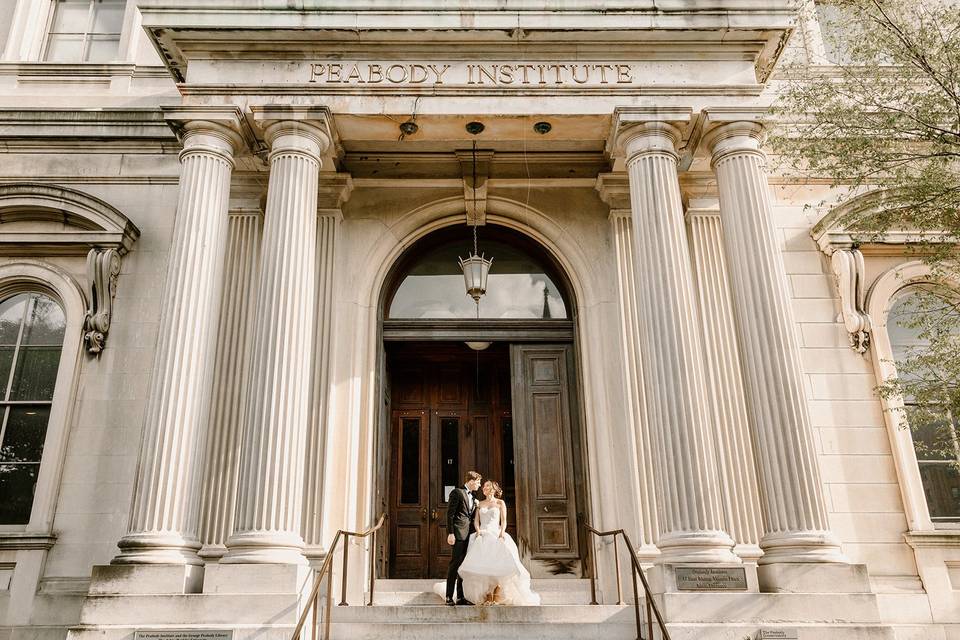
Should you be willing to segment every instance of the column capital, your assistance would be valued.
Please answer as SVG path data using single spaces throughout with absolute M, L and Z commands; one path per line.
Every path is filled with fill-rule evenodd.
M 163 108 L 164 118 L 177 135 L 183 146 L 181 154 L 206 151 L 219 156 L 232 164 L 234 155 L 239 153 L 248 146 L 248 141 L 251 137 L 240 109 L 234 106 L 179 106 Z
M 760 122 L 748 120 L 741 120 L 720 124 L 709 130 L 704 137 L 704 143 L 712 155 L 712 163 L 716 164 L 724 157 L 732 153 L 750 153 L 763 154 L 761 147 L 766 137 L 766 131 L 764 125 Z
M 278 153 L 300 153 L 320 163 L 323 156 L 336 144 L 332 124 L 332 116 L 326 107 L 298 107 L 283 105 L 251 106 L 254 121 L 261 130 L 271 157 Z
M 626 156 L 627 160 L 637 153 L 662 151 L 677 156 L 677 145 L 683 138 L 685 129 L 691 120 L 692 111 L 686 108 L 666 109 L 629 107 L 619 107 L 614 110 L 612 130 L 607 143 L 607 152 L 612 156 Z

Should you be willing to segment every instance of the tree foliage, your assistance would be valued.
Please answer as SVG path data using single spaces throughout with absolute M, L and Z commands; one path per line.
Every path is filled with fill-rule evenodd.
M 895 320 L 913 337 L 913 345 L 897 355 L 898 378 L 878 387 L 879 394 L 906 399 L 908 418 L 919 446 L 931 449 L 926 455 L 958 460 L 955 430 L 945 425 L 960 415 L 960 307 L 955 293 L 960 274 L 957 265 L 957 242 L 960 238 L 960 5 L 954 0 L 838 0 L 820 8 L 826 50 L 833 52 L 829 64 L 794 64 L 783 72 L 784 86 L 774 110 L 783 126 L 772 140 L 774 150 L 797 170 L 813 176 L 829 178 L 840 192 L 838 203 L 869 190 L 882 190 L 883 195 L 869 211 L 854 210 L 838 222 L 866 239 L 875 240 L 892 231 L 918 233 L 922 237 L 913 248 L 930 263 L 933 273 L 930 285 L 914 288 L 911 303 Z

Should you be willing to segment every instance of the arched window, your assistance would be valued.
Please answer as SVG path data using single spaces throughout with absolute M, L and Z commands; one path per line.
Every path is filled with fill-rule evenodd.
M 505 229 L 489 225 L 481 231 L 479 250 L 494 261 L 488 279 L 487 294 L 480 299 L 479 317 L 483 319 L 569 319 L 568 306 L 556 272 L 532 243 Z M 459 257 L 467 257 L 471 241 L 466 228 L 454 228 L 432 234 L 425 243 L 416 245 L 408 252 L 398 284 L 387 308 L 387 319 L 473 319 L 478 317 L 478 309 L 465 290 L 464 277 L 459 265 Z
M 944 380 L 938 363 L 941 356 L 930 352 L 931 336 L 940 331 L 954 332 L 958 325 L 953 293 L 927 283 L 917 283 L 900 289 L 893 298 L 887 314 L 886 328 L 897 376 L 904 417 L 908 423 L 930 521 L 934 523 L 960 523 L 960 442 L 958 438 L 958 416 L 951 400 L 955 394 L 955 381 Z
M 66 326 L 65 315 L 60 305 L 46 294 L 31 291 L 13 294 L 0 302 L 0 369 L 2 421 L 0 425 L 0 525 L 28 524 L 30 519 L 58 371 Z

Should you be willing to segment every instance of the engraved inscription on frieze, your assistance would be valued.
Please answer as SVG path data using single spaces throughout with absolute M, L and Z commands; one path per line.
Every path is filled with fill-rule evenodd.
M 213 629 L 181 629 L 159 630 L 141 630 L 135 630 L 134 640 L 232 640 L 233 630 Z
M 746 573 L 744 567 L 675 567 L 676 582 L 678 590 L 701 591 L 747 591 Z
M 408 61 L 332 61 L 310 63 L 308 82 L 327 85 L 352 86 L 379 85 L 482 86 L 515 87 L 598 87 L 634 84 L 634 65 L 612 62 L 560 62 L 550 61 L 530 63 L 516 62 L 479 63 Z

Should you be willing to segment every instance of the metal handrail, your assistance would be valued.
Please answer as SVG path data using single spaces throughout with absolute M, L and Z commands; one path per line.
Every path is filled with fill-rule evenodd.
M 607 531 L 600 531 L 581 519 L 581 524 L 587 532 L 601 538 L 613 536 L 614 553 L 617 587 L 617 605 L 623 605 L 619 556 L 617 542 L 617 536 L 621 536 L 630 555 L 635 617 L 637 628 L 637 639 L 641 640 L 642 636 L 643 622 L 640 610 L 640 603 L 637 578 L 638 574 L 643 587 L 646 610 L 646 622 L 648 630 L 647 640 L 654 640 L 654 619 L 664 640 L 670 640 L 670 636 L 659 610 L 652 596 L 651 591 L 635 549 L 627 533 L 622 529 Z M 588 544 L 588 551 L 592 565 L 590 573 L 591 605 L 597 605 L 596 594 L 596 555 L 592 550 L 592 546 Z
M 345 530 L 338 530 L 320 568 L 315 574 L 313 587 L 307 599 L 307 604 L 299 618 L 291 640 L 301 640 L 301 635 L 308 617 L 312 614 L 313 639 L 317 640 L 319 631 L 318 608 L 319 591 L 325 574 L 327 578 L 327 589 L 325 599 L 324 627 L 323 640 L 329 640 L 332 608 L 333 578 L 332 562 L 339 540 L 344 539 L 343 550 L 344 548 L 342 567 L 341 600 L 337 606 L 349 606 L 347 601 L 348 545 L 350 537 L 363 538 L 376 533 L 384 524 L 386 514 L 381 514 L 376 525 L 362 532 L 356 532 Z M 376 537 L 370 544 L 369 600 L 366 606 L 372 606 L 374 597 Z

